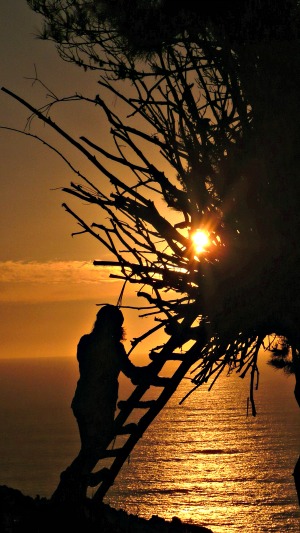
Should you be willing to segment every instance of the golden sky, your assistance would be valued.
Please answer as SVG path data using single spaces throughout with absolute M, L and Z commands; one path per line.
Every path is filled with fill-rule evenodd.
M 75 221 L 61 207 L 63 200 L 68 202 L 69 198 L 57 188 L 68 185 L 74 177 L 71 171 L 62 160 L 46 147 L 34 140 L 21 134 L 0 130 L 1 223 L 0 228 L 0 358 L 13 357 L 71 356 L 75 354 L 77 343 L 81 335 L 89 331 L 93 324 L 98 303 L 116 303 L 122 286 L 120 282 L 109 280 L 109 270 L 92 267 L 92 260 L 105 258 L 105 251 L 89 236 L 71 237 L 71 233 L 77 230 Z M 25 0 L 0 1 L 1 48 L 1 85 L 15 92 L 36 106 L 44 104 L 44 90 L 32 81 L 36 70 L 40 79 L 59 96 L 90 91 L 94 95 L 97 90 L 95 75 L 81 71 L 78 67 L 64 62 L 60 59 L 53 45 L 35 38 L 40 22 L 40 17 L 29 9 Z M 24 129 L 29 111 L 0 91 L 0 124 L 15 128 Z M 94 123 L 88 113 L 82 112 L 74 124 L 74 112 L 71 105 L 66 108 L 60 109 L 58 119 L 77 136 L 90 132 L 90 137 L 99 133 L 100 123 Z M 126 348 L 130 347 L 129 339 L 144 332 L 148 324 L 131 310 L 124 310 L 127 337 Z M 132 305 L 135 289 L 126 289 L 123 303 L 128 306 Z M 40 125 L 38 131 L 43 131 L 44 126 Z

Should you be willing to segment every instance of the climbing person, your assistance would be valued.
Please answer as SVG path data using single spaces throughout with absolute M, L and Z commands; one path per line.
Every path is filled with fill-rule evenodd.
M 79 454 L 68 468 L 61 475 L 61 480 L 51 499 L 62 501 L 78 501 L 85 497 L 91 474 L 101 455 L 111 442 L 114 434 L 114 420 L 118 394 L 118 376 L 121 371 L 136 384 L 142 379 L 145 368 L 137 367 L 129 360 L 122 342 L 124 335 L 123 324 L 124 318 L 120 309 L 112 305 L 106 305 L 98 311 L 95 323 L 91 333 L 85 335 L 80 339 L 77 349 L 77 357 L 80 375 L 73 400 L 71 406 L 78 425 L 81 442 L 81 448 Z

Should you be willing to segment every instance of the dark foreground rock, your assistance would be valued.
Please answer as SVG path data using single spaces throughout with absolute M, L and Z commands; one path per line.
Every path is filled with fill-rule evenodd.
M 58 505 L 44 498 L 24 496 L 21 491 L 4 486 L 0 486 L 0 533 L 7 533 L 135 533 L 212 533 L 211 529 L 181 522 L 178 518 L 173 518 L 171 522 L 155 516 L 148 520 L 127 513 L 121 510 L 116 510 L 105 504 L 95 505 L 88 499 L 82 507 L 76 509 Z

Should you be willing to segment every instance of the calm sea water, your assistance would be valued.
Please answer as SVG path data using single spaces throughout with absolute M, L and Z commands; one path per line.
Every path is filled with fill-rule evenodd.
M 299 532 L 299 511 L 292 473 L 299 452 L 300 430 L 299 409 L 293 396 L 294 378 L 286 376 L 262 365 L 260 387 L 256 394 L 258 414 L 256 418 L 246 417 L 246 404 L 249 383 L 234 376 L 221 378 L 210 392 L 205 388 L 195 392 L 181 407 L 178 402 L 191 385 L 186 379 L 166 407 L 145 434 L 104 500 L 115 507 L 149 518 L 154 514 L 170 519 L 175 515 L 183 520 L 208 526 L 216 533 Z M 69 464 L 80 448 L 77 427 L 69 407 L 78 377 L 76 360 L 65 358 L 42 358 L 34 360 L 0 360 L 0 483 L 22 490 L 26 494 L 49 497 L 55 488 L 61 471 Z M 126 398 L 130 386 L 125 377 L 121 382 L 120 397 Z

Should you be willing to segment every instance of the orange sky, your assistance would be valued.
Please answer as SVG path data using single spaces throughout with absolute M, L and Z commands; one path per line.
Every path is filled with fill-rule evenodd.
M 116 303 L 122 286 L 120 282 L 109 280 L 109 271 L 91 266 L 94 259 L 105 258 L 105 251 L 89 236 L 71 237 L 72 231 L 76 231 L 76 222 L 61 208 L 61 202 L 70 200 L 63 192 L 53 189 L 68 185 L 74 176 L 69 168 L 50 150 L 33 140 L 20 134 L 0 130 L 1 221 L 0 228 L 0 357 L 55 356 L 74 355 L 79 337 L 91 329 L 97 309 L 95 304 L 105 302 Z M 35 39 L 34 35 L 40 24 L 40 17 L 31 11 L 24 0 L 0 1 L 1 45 L 0 49 L 1 65 L 1 85 L 17 93 L 38 107 L 44 102 L 43 91 L 29 79 L 33 77 L 36 68 L 39 78 L 58 95 L 72 94 L 76 91 L 94 94 L 97 89 L 95 76 L 61 60 L 52 44 Z M 0 91 L 0 124 L 23 129 L 29 113 L 20 105 Z M 71 106 L 60 110 L 59 119 L 78 136 L 89 131 L 91 136 L 99 132 L 100 125 L 92 121 L 90 114 L 81 113 L 74 125 L 74 112 Z M 143 332 L 147 326 L 145 319 L 139 319 L 137 313 L 125 310 L 126 348 L 130 347 L 129 339 Z M 123 304 L 131 306 L 134 295 L 133 289 L 126 289 Z

